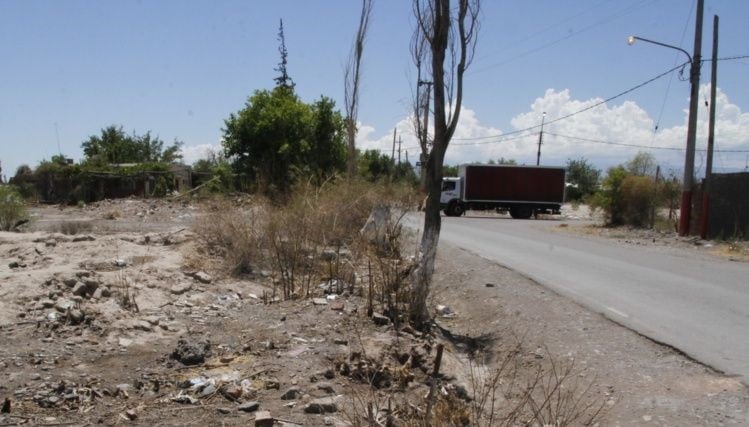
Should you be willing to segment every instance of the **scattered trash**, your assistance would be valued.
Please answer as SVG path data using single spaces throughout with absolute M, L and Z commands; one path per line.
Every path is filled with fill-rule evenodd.
M 443 305 L 436 305 L 436 310 L 439 315 L 444 318 L 452 318 L 457 316 L 457 312 L 456 314 L 450 307 Z
M 172 397 L 170 400 L 173 402 L 183 404 L 194 404 L 198 402 L 198 400 L 188 395 L 184 394 L 181 392 L 176 396 Z

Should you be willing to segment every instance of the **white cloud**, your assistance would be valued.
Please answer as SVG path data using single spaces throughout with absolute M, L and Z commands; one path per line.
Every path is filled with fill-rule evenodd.
M 183 156 L 183 162 L 186 164 L 193 164 L 195 161 L 209 157 L 211 153 L 216 153 L 220 152 L 221 148 L 221 143 L 217 144 L 203 144 L 188 146 L 183 146 L 181 151 Z
M 569 158 L 585 157 L 599 167 L 604 168 L 625 162 L 640 150 L 652 152 L 667 174 L 669 170 L 680 171 L 683 166 L 687 124 L 687 110 L 683 112 L 682 124 L 654 131 L 654 119 L 633 101 L 604 104 L 557 122 L 553 120 L 579 111 L 601 102 L 600 98 L 581 100 L 574 99 L 569 89 L 558 91 L 549 88 L 543 96 L 533 101 L 529 110 L 514 117 L 510 122 L 513 128 L 503 133 L 499 128 L 480 121 L 475 111 L 464 107 L 459 124 L 446 156 L 446 163 L 453 164 L 477 161 L 485 162 L 502 157 L 516 160 L 520 163 L 535 164 L 539 129 L 518 133 L 512 132 L 540 125 L 543 112 L 547 112 L 541 161 L 548 165 L 564 165 Z M 716 100 L 716 150 L 749 150 L 749 112 L 743 112 L 718 88 Z M 392 147 L 392 131 L 381 134 L 370 126 L 361 125 L 357 144 L 362 149 L 376 148 L 390 155 Z M 708 110 L 701 101 L 698 115 L 697 150 L 695 162 L 698 174 L 704 171 L 704 150 L 707 144 Z M 744 169 L 746 153 L 715 152 L 714 171 Z M 409 149 L 409 158 L 414 162 L 419 151 L 409 117 L 395 123 L 403 142 L 403 147 Z M 633 147 L 574 139 L 568 136 L 580 138 L 641 146 Z M 709 84 L 701 87 L 700 100 L 709 99 Z

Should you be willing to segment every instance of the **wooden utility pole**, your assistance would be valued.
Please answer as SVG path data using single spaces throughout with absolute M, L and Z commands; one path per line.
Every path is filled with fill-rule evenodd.
M 703 183 L 702 200 L 702 214 L 700 231 L 700 235 L 703 239 L 707 237 L 709 230 L 710 189 L 713 158 L 715 121 L 716 103 L 718 48 L 719 17 L 714 14 L 713 27 L 713 41 L 712 52 L 711 75 L 711 89 L 709 111 L 709 124 L 707 154 L 705 176 Z
M 692 194 L 694 183 L 694 163 L 696 143 L 696 135 L 699 89 L 703 22 L 704 0 L 698 0 L 697 6 L 694 48 L 693 54 L 691 58 L 690 77 L 691 86 L 686 151 L 683 182 L 681 207 L 680 212 L 679 235 L 684 236 L 688 235 L 690 230 L 692 202 Z
M 400 135 L 398 138 L 398 165 L 402 164 L 401 163 L 401 148 L 402 140 Z
M 652 229 L 654 228 L 657 212 L 658 202 L 657 204 L 658 196 L 658 184 L 660 177 L 660 165 L 657 165 L 655 177 L 653 204 L 651 207 L 650 228 Z
M 396 136 L 397 128 L 394 128 L 393 135 L 393 140 L 391 158 L 391 162 L 394 163 L 395 159 L 395 152 L 396 140 Z
M 543 129 L 545 120 L 546 112 L 543 112 L 542 119 L 541 127 L 540 129 L 538 145 L 537 158 L 537 166 L 539 166 L 540 165 L 541 149 L 543 138 Z

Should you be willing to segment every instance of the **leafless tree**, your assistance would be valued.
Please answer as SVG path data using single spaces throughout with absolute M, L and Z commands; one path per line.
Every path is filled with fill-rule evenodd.
M 372 8 L 372 0 L 362 0 L 362 6 L 358 30 L 352 48 L 345 70 L 344 79 L 344 91 L 345 109 L 347 114 L 346 123 L 348 153 L 347 156 L 347 171 L 349 178 L 353 178 L 356 174 L 356 147 L 355 142 L 357 131 L 357 124 L 359 101 L 359 95 L 361 72 L 361 61 Z
M 422 65 L 428 64 L 432 79 L 431 83 L 434 99 L 433 110 L 433 141 L 427 152 L 425 175 L 427 198 L 419 257 L 419 265 L 415 272 L 411 304 L 411 321 L 417 325 L 424 325 L 430 317 L 426 304 L 432 277 L 441 227 L 440 198 L 445 153 L 457 126 L 462 107 L 464 74 L 474 56 L 479 20 L 480 0 L 457 0 L 457 7 L 453 8 L 450 0 L 414 0 L 413 7 L 416 20 L 416 28 L 412 46 L 424 43 L 421 57 Z

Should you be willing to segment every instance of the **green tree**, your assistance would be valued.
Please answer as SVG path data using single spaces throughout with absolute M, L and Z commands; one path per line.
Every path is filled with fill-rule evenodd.
M 457 177 L 459 173 L 459 166 L 457 165 L 443 165 L 443 177 Z
M 122 126 L 111 125 L 101 130 L 101 135 L 93 135 L 81 144 L 87 162 L 104 164 L 160 162 L 169 163 L 181 159 L 181 142 L 175 140 L 170 146 L 164 148 L 164 142 L 157 137 L 152 137 L 150 132 L 140 136 L 135 133 L 128 135 L 124 132 Z
M 516 160 L 512 159 L 505 159 L 504 157 L 500 157 L 500 158 L 496 160 L 490 159 L 487 164 L 492 165 L 517 165 L 517 164 Z
M 394 166 L 391 158 L 387 155 L 375 149 L 365 151 L 358 156 L 358 172 L 363 178 L 371 182 L 374 182 L 386 179 L 393 175 Z
M 0 231 L 11 231 L 15 229 L 18 224 L 27 218 L 27 214 L 24 201 L 20 195 L 13 186 L 0 184 Z
M 650 153 L 640 151 L 631 159 L 625 164 L 627 171 L 632 174 L 638 176 L 654 176 L 657 168 L 657 162 L 654 156 Z
M 234 166 L 242 173 L 246 175 L 270 195 L 276 191 L 287 192 L 295 180 L 295 172 L 300 172 L 299 167 L 307 160 L 306 156 L 310 151 L 309 128 L 311 113 L 310 108 L 297 97 L 291 88 L 279 86 L 270 91 L 264 90 L 255 92 L 246 103 L 245 108 L 230 116 L 225 122 L 223 146 L 227 157 L 235 157 Z
M 567 164 L 567 174 L 566 178 L 568 183 L 572 185 L 567 188 L 567 196 L 568 200 L 581 200 L 595 193 L 598 187 L 601 171 L 597 169 L 584 158 L 580 157 L 579 159 L 568 159 Z
M 606 223 L 610 225 L 620 225 L 624 223 L 624 214 L 623 216 L 625 202 L 622 196 L 622 185 L 624 181 L 630 174 L 624 166 L 620 165 L 608 169 L 606 177 L 602 181 L 600 189 L 596 194 L 592 202 L 593 207 L 600 208 L 603 210 L 606 217 Z
M 311 107 L 312 116 L 311 124 L 310 153 L 308 165 L 311 173 L 319 183 L 332 175 L 343 171 L 346 166 L 345 122 L 340 112 L 335 110 L 335 102 L 329 98 L 322 96 Z

